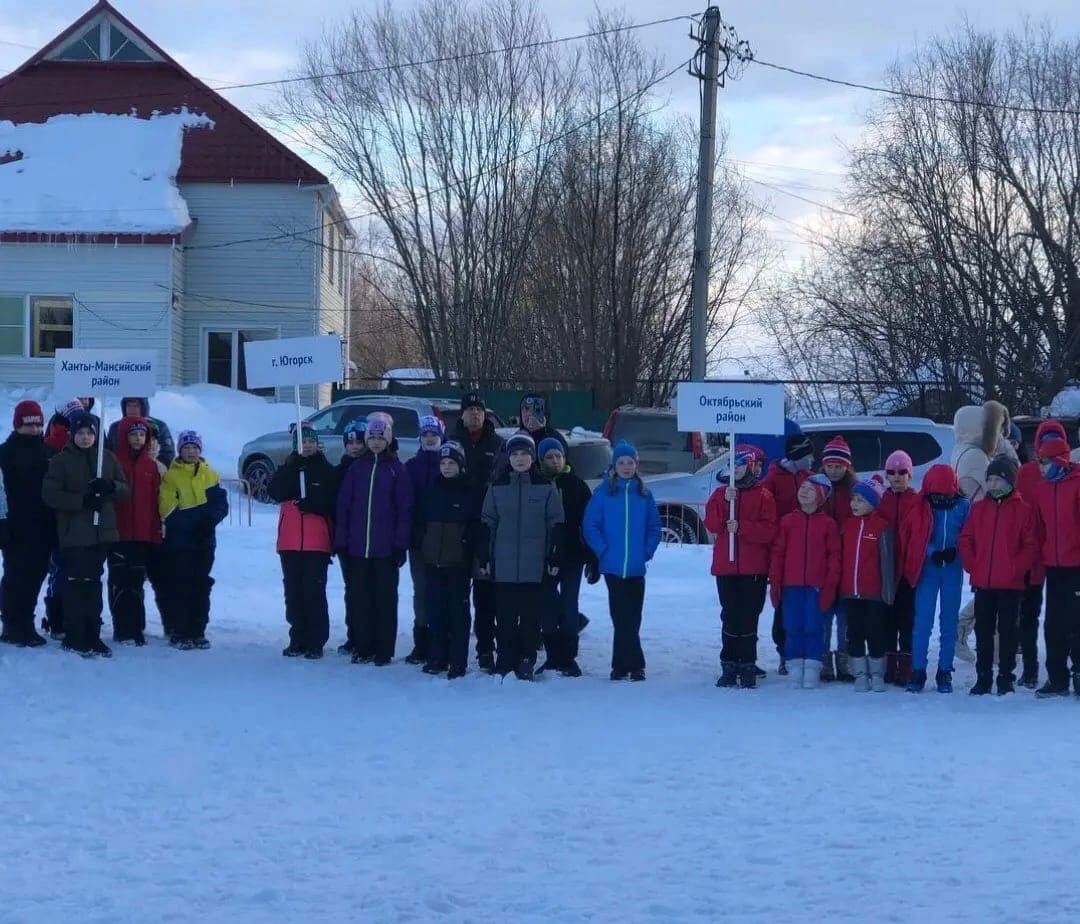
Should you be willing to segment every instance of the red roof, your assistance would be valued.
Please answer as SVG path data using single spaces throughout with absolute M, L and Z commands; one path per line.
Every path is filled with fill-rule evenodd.
M 16 70 L 0 80 L 0 119 L 16 122 L 43 122 L 58 114 L 112 113 L 149 117 L 155 112 L 173 112 L 183 108 L 213 118 L 215 128 L 185 133 L 178 182 L 265 182 L 327 184 L 327 178 L 249 117 L 178 64 L 104 0 L 100 2 Z M 91 19 L 104 10 L 162 56 L 162 62 L 46 61 L 47 55 L 75 35 Z

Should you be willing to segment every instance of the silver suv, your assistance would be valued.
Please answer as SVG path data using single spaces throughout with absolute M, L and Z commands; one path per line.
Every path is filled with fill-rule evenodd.
M 612 411 L 602 433 L 613 445 L 624 440 L 633 444 L 638 453 L 640 471 L 644 475 L 695 472 L 718 456 L 720 446 L 719 437 L 715 435 L 707 436 L 701 432 L 679 433 L 676 410 L 668 408 L 637 407 L 627 405 Z

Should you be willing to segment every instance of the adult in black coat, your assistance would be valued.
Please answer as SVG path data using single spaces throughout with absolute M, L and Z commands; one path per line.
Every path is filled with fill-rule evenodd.
M 484 401 L 478 393 L 470 392 L 461 399 L 461 415 L 454 430 L 453 439 L 463 447 L 465 458 L 465 478 L 478 493 L 482 494 L 491 480 L 498 459 L 504 455 L 504 441 L 495 431 L 494 423 L 487 419 Z M 474 612 L 474 629 L 478 662 L 482 670 L 493 672 L 495 667 L 496 632 L 495 619 L 496 606 L 494 585 L 490 580 L 474 579 L 472 589 Z
M 167 468 L 176 457 L 176 452 L 174 440 L 167 424 L 163 421 L 150 415 L 150 406 L 148 398 L 142 397 L 125 397 L 121 399 L 122 417 L 140 417 L 148 419 L 154 426 L 160 448 L 158 460 Z M 119 421 L 114 421 L 109 425 L 105 448 L 115 453 L 119 426 Z
M 0 616 L 3 628 L 0 641 L 22 646 L 39 646 L 47 643 L 35 630 L 35 608 L 48 568 L 51 553 L 56 544 L 55 515 L 42 499 L 42 486 L 49 463 L 55 453 L 43 440 L 43 410 L 34 402 L 20 402 L 15 409 L 14 430 L 0 447 L 0 465 L 8 507 L 6 536 L 0 535 L 3 552 L 3 578 L 0 584 Z

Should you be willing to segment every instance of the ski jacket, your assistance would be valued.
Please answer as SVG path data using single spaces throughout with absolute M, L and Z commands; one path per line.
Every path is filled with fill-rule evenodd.
M 644 576 L 648 562 L 654 557 L 661 540 L 661 523 L 654 497 L 639 478 L 623 479 L 613 476 L 597 487 L 586 509 L 583 527 L 585 540 L 597 557 L 601 573 L 623 578 Z
M 145 398 L 122 398 L 121 403 L 121 408 L 126 407 L 127 403 L 136 399 L 140 405 L 139 416 L 155 427 L 159 446 L 158 460 L 167 468 L 176 457 L 175 443 L 169 428 L 163 420 L 151 416 L 149 400 Z M 115 453 L 123 438 L 119 436 L 119 430 L 124 418 L 110 424 L 106 439 L 106 448 Z
M 418 501 L 418 545 L 423 563 L 429 567 L 469 569 L 476 554 L 483 494 L 462 475 L 449 479 L 440 477 Z
M 903 563 L 906 557 L 906 551 L 903 544 L 906 533 L 902 526 L 911 516 L 918 516 L 917 510 L 923 502 L 918 492 L 908 487 L 904 492 L 898 493 L 887 489 L 883 495 L 877 511 L 892 526 L 894 554 L 894 569 L 898 580 L 903 577 Z
M 473 435 L 459 418 L 454 431 L 454 438 L 464 449 L 466 458 L 465 475 L 470 482 L 485 489 L 492 479 L 495 463 L 502 452 L 505 441 L 497 434 L 493 423 L 486 419 L 482 428 L 474 440 Z
M 771 553 L 770 570 L 771 595 L 774 606 L 780 605 L 783 590 L 792 587 L 811 587 L 819 591 L 819 607 L 822 612 L 830 611 L 835 603 L 842 565 L 840 535 L 836 522 L 822 509 L 808 515 L 800 509 L 788 514 L 781 520 Z
M 564 514 L 564 527 L 562 533 L 562 562 L 568 567 L 577 567 L 595 561 L 595 556 L 585 541 L 583 533 L 583 526 L 585 511 L 592 496 L 592 492 L 588 485 L 567 466 L 551 480 L 559 492 Z
M 1040 553 L 1037 518 L 1034 508 L 1015 491 L 999 502 L 988 495 L 974 505 L 959 537 L 959 553 L 964 570 L 971 576 L 972 586 L 977 590 L 1024 590 L 1026 579 Z
M 227 494 L 221 486 L 217 473 L 201 457 L 197 462 L 188 463 L 176 458 L 169 466 L 162 480 L 159 496 L 159 512 L 163 521 L 165 545 L 173 549 L 216 549 L 216 526 L 228 516 L 229 509 Z
M 420 448 L 414 456 L 404 463 L 407 472 L 413 489 L 414 498 L 419 498 L 424 492 L 441 478 L 440 469 L 440 454 L 438 449 L 432 450 L 427 450 Z
M 902 574 L 912 588 L 916 586 L 930 557 L 934 552 L 957 549 L 960 533 L 969 515 L 970 502 L 959 494 L 958 481 L 954 470 L 946 464 L 936 464 L 928 471 L 923 481 L 920 504 L 914 506 L 907 517 L 901 523 L 902 542 L 904 550 Z M 956 497 L 952 508 L 933 508 L 929 501 L 930 494 Z
M 750 575 L 764 576 L 769 573 L 769 553 L 779 527 L 774 497 L 768 490 L 759 483 L 745 489 L 738 489 L 733 512 L 729 510 L 729 503 L 725 497 L 726 485 L 717 488 L 707 502 L 704 523 L 706 530 L 715 535 L 711 573 L 715 576 Z M 727 522 L 731 519 L 738 520 L 738 531 L 735 536 L 735 561 L 731 560 Z
M 888 520 L 877 511 L 864 517 L 852 516 L 845 523 L 841 534 L 842 564 L 839 594 L 842 599 L 859 599 L 877 601 L 890 605 L 894 602 L 897 583 L 894 531 Z
M 396 457 L 384 452 L 379 454 L 367 453 L 351 464 L 347 470 L 338 496 L 335 523 L 335 549 L 357 558 L 387 558 L 407 550 L 410 544 L 414 501 L 411 483 L 403 465 Z
M 103 496 L 98 522 L 94 524 L 94 512 L 84 506 L 84 500 L 97 473 L 97 446 L 83 450 L 70 441 L 65 449 L 51 460 L 42 487 L 43 502 L 56 512 L 58 543 L 60 548 L 82 548 L 119 541 L 115 503 L 128 497 L 128 487 L 119 464 L 114 455 L 106 450 L 102 459 L 101 479 L 113 484 L 113 494 Z
M 27 550 L 48 550 L 56 547 L 56 519 L 54 511 L 47 506 L 42 495 L 43 483 L 51 460 L 57 453 L 39 436 L 22 435 L 12 432 L 0 447 L 0 467 L 2 471 L 3 487 L 7 497 L 7 519 L 10 541 L 14 541 Z
M 761 484 L 768 491 L 773 495 L 776 509 L 777 520 L 798 509 L 797 493 L 799 488 L 812 475 L 809 470 L 788 471 L 780 462 L 772 462 Z
M 334 533 L 333 518 L 336 507 L 337 489 L 337 471 L 321 451 L 310 457 L 304 457 L 294 451 L 275 472 L 268 487 L 268 496 L 280 505 L 276 552 L 315 552 L 328 555 L 332 554 Z M 300 495 L 300 473 L 304 476 L 304 499 Z
M 1040 546 L 1040 553 L 1035 564 L 1032 568 L 1029 577 L 1030 583 L 1036 586 L 1041 585 L 1045 580 L 1045 569 L 1042 563 L 1041 545 L 1043 539 L 1041 522 L 1038 517 L 1037 500 L 1037 493 L 1040 484 L 1044 482 L 1037 460 L 1033 459 L 1020 467 L 1017 477 L 1015 491 L 1036 511 L 1036 524 Z
M 117 434 L 117 449 L 115 454 L 129 486 L 129 495 L 127 499 L 117 502 L 116 508 L 118 529 L 121 541 L 159 544 L 162 540 L 162 526 L 159 510 L 161 475 L 157 463 L 145 449 L 135 452 L 128 443 L 128 434 L 136 421 L 148 425 L 144 418 L 123 418 L 119 423 Z
M 479 552 L 482 565 L 490 563 L 493 569 L 493 578 L 496 583 L 539 583 L 544 576 L 546 563 L 560 563 L 562 525 L 565 519 L 559 492 L 553 484 L 538 473 L 535 468 L 523 473 L 511 471 L 499 478 L 488 488 L 483 503 L 481 519 L 486 532 L 486 539 Z
M 1075 467 L 1057 483 L 1041 479 L 1031 500 L 1037 511 L 1042 544 L 1041 551 L 1041 564 L 1046 567 L 1080 567 L 1080 467 Z
M 852 493 L 852 488 L 856 480 L 854 475 L 850 470 L 840 483 L 832 483 L 832 491 L 822 508 L 837 524 L 838 529 L 842 529 L 845 522 L 853 516 L 850 505 Z

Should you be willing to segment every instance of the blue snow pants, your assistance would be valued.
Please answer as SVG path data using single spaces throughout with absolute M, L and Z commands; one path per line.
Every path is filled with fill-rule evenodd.
M 823 644 L 826 651 L 833 650 L 846 653 L 848 644 L 847 637 L 847 627 L 846 610 L 842 602 L 838 601 L 831 610 L 823 615 Z M 835 619 L 837 643 L 834 650 L 831 641 L 832 637 L 832 630 Z
M 938 659 L 938 669 L 951 672 L 954 668 L 954 662 L 963 580 L 963 571 L 959 560 L 942 568 L 927 560 L 915 591 L 915 616 L 912 653 L 912 665 L 914 670 L 927 670 L 929 643 L 936 611 L 940 613 L 939 620 L 940 649 Z
M 782 590 L 782 607 L 785 636 L 784 653 L 786 660 L 800 659 L 822 662 L 824 634 L 823 635 L 824 616 L 819 607 L 819 591 L 811 587 L 793 587 Z

